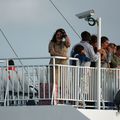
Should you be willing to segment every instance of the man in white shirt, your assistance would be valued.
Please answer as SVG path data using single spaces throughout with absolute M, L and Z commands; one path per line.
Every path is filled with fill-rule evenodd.
M 90 58 L 90 61 L 89 62 L 85 62 L 87 63 L 83 66 L 88 66 L 89 67 L 91 63 L 91 61 L 97 61 L 98 59 L 98 54 L 95 53 L 93 47 L 89 42 L 91 38 L 91 36 L 89 32 L 85 31 L 84 30 L 81 34 L 82 41 L 81 39 L 80 43 L 77 43 L 83 46 L 84 48 L 86 57 Z M 73 50 L 74 52 L 74 48 L 76 45 L 72 48 L 71 54 L 72 52 Z

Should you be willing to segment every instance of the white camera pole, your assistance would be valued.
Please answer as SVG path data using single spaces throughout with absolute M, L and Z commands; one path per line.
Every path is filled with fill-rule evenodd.
M 100 109 L 101 97 L 101 79 L 100 81 L 101 77 L 101 58 L 100 53 L 98 53 L 99 57 L 98 59 L 97 70 L 97 108 Z M 101 49 L 101 18 L 97 18 L 97 29 L 98 43 L 98 50 Z
M 94 26 L 97 22 L 97 33 L 98 45 L 98 49 L 101 49 L 101 18 L 100 17 L 95 20 L 95 19 L 90 16 L 92 16 L 96 13 L 95 12 L 94 10 L 90 10 L 86 11 L 75 15 L 80 19 L 84 19 L 83 18 L 87 21 L 89 22 L 87 23 L 91 26 Z M 98 57 L 97 72 L 97 108 L 100 109 L 101 97 L 101 80 L 100 82 L 101 76 L 101 57 L 99 52 L 98 54 L 99 56 Z

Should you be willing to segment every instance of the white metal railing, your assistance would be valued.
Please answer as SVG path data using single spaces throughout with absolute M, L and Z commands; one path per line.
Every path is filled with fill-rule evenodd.
M 97 68 L 88 67 L 72 66 L 68 64 L 69 65 L 51 65 L 47 64 L 49 65 L 25 65 L 19 66 L 15 65 L 15 70 L 10 70 L 7 68 L 6 70 L 6 65 L 1 65 L 0 70 L 0 104 L 9 106 L 10 105 L 26 105 L 27 101 L 31 101 L 34 100 L 35 104 L 39 105 L 50 104 L 62 104 L 64 103 L 74 105 L 79 107 L 80 105 L 84 108 L 91 105 L 94 107 L 96 106 L 97 98 Z M 116 93 L 120 88 L 120 69 L 101 68 L 101 98 L 102 106 L 108 107 L 109 103 L 112 103 L 115 95 Z M 107 106 L 106 104 L 107 102 L 108 104 Z

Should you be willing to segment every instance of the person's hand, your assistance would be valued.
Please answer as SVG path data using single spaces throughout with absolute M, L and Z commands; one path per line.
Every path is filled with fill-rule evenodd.
M 70 57 L 66 56 L 66 60 L 70 59 L 68 58 Z
M 103 49 L 99 49 L 98 52 L 102 55 L 106 54 L 105 53 L 105 50 Z
M 65 31 L 65 30 L 60 31 L 62 32 L 62 37 L 65 38 L 67 37 L 67 35 Z
M 99 49 L 98 51 L 101 55 L 101 60 L 105 60 L 107 56 L 105 55 L 107 55 L 104 49 Z
M 65 57 L 66 61 L 69 57 L 64 55 L 61 57 Z

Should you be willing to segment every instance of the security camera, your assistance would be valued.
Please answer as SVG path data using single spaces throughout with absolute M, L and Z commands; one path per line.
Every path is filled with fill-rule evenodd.
M 94 15 L 95 13 L 93 9 L 91 10 L 89 10 L 75 15 L 80 19 L 85 18 L 85 19 L 90 17 Z

